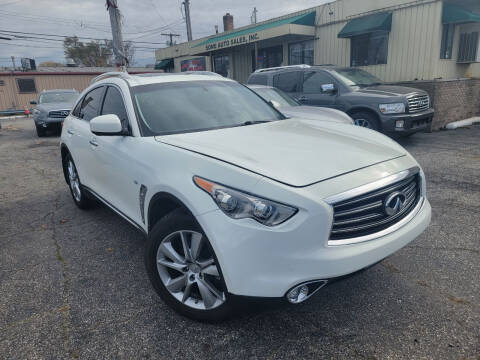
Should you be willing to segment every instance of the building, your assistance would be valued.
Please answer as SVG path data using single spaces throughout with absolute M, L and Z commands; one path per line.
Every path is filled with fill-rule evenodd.
M 242 82 L 246 81 L 250 73 L 259 68 L 299 64 L 329 64 L 360 67 L 389 82 L 476 77 L 480 77 L 480 0 L 339 0 L 263 22 L 235 29 L 227 13 L 226 32 L 161 49 L 156 50 L 157 67 L 166 71 L 207 70 L 216 72 Z
M 80 92 L 90 85 L 91 80 L 96 76 L 109 71 L 116 71 L 116 68 L 80 67 L 40 67 L 33 71 L 20 71 L 0 70 L 0 112 L 9 109 L 13 109 L 22 110 L 26 107 L 31 107 L 30 100 L 37 100 L 41 91 L 52 89 L 75 89 Z M 128 71 L 133 74 L 137 73 L 152 72 L 152 69 L 142 68 L 132 68 Z

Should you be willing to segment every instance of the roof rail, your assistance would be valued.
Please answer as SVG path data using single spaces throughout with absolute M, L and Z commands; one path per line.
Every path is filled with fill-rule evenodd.
M 260 69 L 256 70 L 255 73 L 266 72 L 270 71 L 287 69 L 296 68 L 309 68 L 312 66 L 304 64 L 300 64 L 298 65 L 293 65 L 285 66 L 275 67 Z
M 91 84 L 107 78 L 116 77 L 124 79 L 129 79 L 132 77 L 126 72 L 106 72 L 96 77 L 91 80 Z
M 219 77 L 223 77 L 223 76 L 217 73 L 209 71 L 187 71 L 180 74 L 198 75 L 211 75 Z

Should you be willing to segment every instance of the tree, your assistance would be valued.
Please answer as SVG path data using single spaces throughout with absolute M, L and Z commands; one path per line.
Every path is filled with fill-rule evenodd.
M 112 62 L 113 49 L 112 46 L 112 41 L 106 39 L 102 41 L 97 40 L 88 42 L 83 42 L 79 41 L 78 37 L 74 36 L 75 37 L 66 37 L 64 41 L 64 53 L 67 58 L 71 58 L 78 64 L 82 64 L 86 66 L 95 66 L 100 67 L 111 66 Z M 124 44 L 124 52 L 129 63 L 133 63 L 133 60 L 135 52 L 135 48 L 132 42 L 126 41 Z

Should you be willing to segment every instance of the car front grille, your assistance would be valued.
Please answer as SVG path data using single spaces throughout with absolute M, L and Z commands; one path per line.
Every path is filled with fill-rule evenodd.
M 346 200 L 341 201 L 332 205 L 334 210 L 334 220 L 330 236 L 329 244 L 341 240 L 358 238 L 376 233 L 388 228 L 405 218 L 415 207 L 421 198 L 421 181 L 418 173 L 397 182 Z M 399 207 L 395 206 L 399 200 Z
M 56 111 L 50 111 L 49 113 L 49 117 L 52 118 L 64 118 L 68 116 L 69 114 L 69 110 L 58 110 Z
M 408 108 L 410 113 L 414 113 L 426 110 L 430 108 L 430 100 L 428 95 L 421 95 L 415 94 L 417 95 L 412 95 L 408 97 L 407 98 L 408 104 Z

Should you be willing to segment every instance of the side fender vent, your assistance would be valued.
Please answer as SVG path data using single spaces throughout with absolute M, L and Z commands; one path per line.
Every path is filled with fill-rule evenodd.
M 142 221 L 145 225 L 145 199 L 147 192 L 147 188 L 146 186 L 142 184 L 140 188 L 139 195 L 139 203 Z

